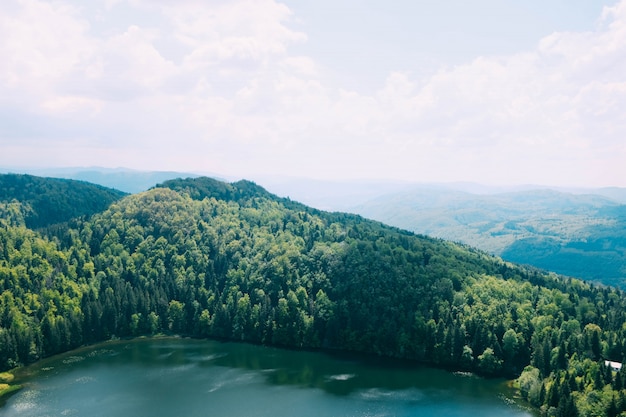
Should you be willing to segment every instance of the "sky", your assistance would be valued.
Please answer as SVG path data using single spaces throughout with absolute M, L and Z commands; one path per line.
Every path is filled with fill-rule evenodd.
M 0 5 L 0 168 L 103 167 L 219 174 L 250 179 L 271 175 L 337 180 L 378 179 L 429 182 L 467 181 L 497 185 L 531 184 L 591 187 L 626 186 L 626 1 L 587 0 L 437 0 L 315 0 L 89 0 L 1 0 Z

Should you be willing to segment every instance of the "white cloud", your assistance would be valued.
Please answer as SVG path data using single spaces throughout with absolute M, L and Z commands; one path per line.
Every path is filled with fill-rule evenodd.
M 462 65 L 442 68 L 428 76 L 416 77 L 410 68 L 390 73 L 381 85 L 357 91 L 335 84 L 332 69 L 295 49 L 307 41 L 307 35 L 290 27 L 295 18 L 286 5 L 270 0 L 194 1 L 102 0 L 90 9 L 79 2 L 12 0 L 0 5 L 0 112 L 10 107 L 17 126 L 33 120 L 66 140 L 56 146 L 83 153 L 84 164 L 128 165 L 139 168 L 205 170 L 237 175 L 266 172 L 314 176 L 401 177 L 416 180 L 455 180 L 586 183 L 624 174 L 626 113 L 626 0 L 606 9 L 593 31 L 550 33 L 533 50 L 507 55 L 478 57 Z M 5 152 L 0 164 L 33 151 L 31 141 L 48 139 L 46 135 L 32 131 L 28 150 L 12 140 L 14 132 L 0 137 Z M 71 165 L 71 157 L 57 159 Z
M 221 66 L 220 70 L 225 71 L 230 66 L 243 69 L 253 69 L 278 55 L 285 55 L 289 44 L 305 40 L 306 36 L 285 27 L 283 22 L 290 18 L 290 12 L 287 7 L 271 0 L 244 1 L 222 2 L 208 6 L 205 2 L 190 2 L 182 4 L 167 5 L 163 7 L 163 14 L 171 18 L 174 29 L 174 37 L 193 50 L 185 58 L 185 66 L 191 69 Z
M 536 51 L 501 57 L 480 57 L 465 65 L 438 71 L 407 101 L 406 95 L 385 89 L 380 101 L 397 103 L 400 108 L 394 113 L 401 118 L 382 130 L 391 131 L 404 123 L 415 135 L 415 151 L 439 156 L 439 161 L 446 171 L 456 164 L 453 175 L 459 176 L 463 170 L 470 176 L 497 181 L 500 175 L 518 181 L 542 181 L 541 175 L 561 181 L 584 182 L 591 171 L 614 174 L 626 157 L 623 139 L 626 128 L 626 59 L 626 38 L 624 34 L 626 1 L 604 14 L 605 21 L 596 31 L 584 33 L 555 33 L 542 40 Z M 407 80 L 404 91 L 412 90 L 417 80 Z M 392 85 L 396 74 L 387 81 Z M 517 175 L 510 174 L 511 169 L 517 170 Z M 438 175 L 446 175 L 433 167 Z M 410 112 L 410 102 L 416 103 Z M 417 167 L 416 172 L 427 173 Z M 491 153 L 494 158 L 484 158 Z M 608 157 L 608 149 L 614 156 Z
M 7 88 L 19 89 L 23 91 L 32 92 L 37 89 L 53 91 L 55 83 L 70 73 L 88 65 L 92 49 L 90 44 L 85 41 L 84 34 L 88 27 L 88 23 L 81 19 L 76 9 L 67 4 L 42 2 L 34 0 L 25 0 L 17 3 L 4 1 L 0 8 L 0 54 L 3 58 L 0 62 L 1 83 Z

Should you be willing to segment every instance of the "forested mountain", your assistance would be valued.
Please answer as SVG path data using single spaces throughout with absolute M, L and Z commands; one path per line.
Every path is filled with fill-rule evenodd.
M 626 188 L 577 189 L 565 190 L 536 189 L 531 186 L 520 187 L 520 191 L 513 192 L 500 188 L 467 183 L 411 185 L 407 183 L 387 181 L 364 181 L 342 182 L 273 177 L 266 177 L 263 182 L 279 195 L 290 196 L 321 209 L 348 211 L 414 232 L 468 244 L 513 262 L 532 265 L 566 275 L 611 285 L 626 286 Z M 43 169 L 41 172 L 64 178 L 74 178 L 130 192 L 144 191 L 158 182 L 182 175 L 174 172 L 148 172 L 122 169 L 88 168 Z M 29 226 L 34 227 L 34 219 L 28 218 Z M 78 203 L 72 210 L 86 206 Z M 44 203 L 52 200 L 42 197 Z M 194 173 L 185 176 L 198 177 Z
M 229 184 L 206 178 L 170 181 L 146 192 L 125 197 L 92 217 L 75 219 L 65 228 L 46 229 L 46 235 L 0 219 L 0 369 L 6 369 L 82 345 L 116 337 L 169 333 L 311 349 L 338 349 L 414 360 L 450 369 L 471 371 L 490 376 L 519 376 L 521 395 L 550 415 L 615 415 L 626 408 L 626 370 L 614 374 L 603 360 L 622 361 L 626 355 L 626 295 L 619 289 L 596 286 L 508 263 L 469 247 L 415 234 L 349 214 L 324 212 L 275 196 L 247 180 Z
M 25 173 L 43 177 L 52 177 L 69 179 L 88 182 L 123 191 L 127 193 L 136 193 L 141 192 L 153 187 L 157 184 L 167 180 L 177 178 L 182 176 L 187 177 L 198 177 L 199 175 L 188 173 L 184 173 L 169 171 L 141 171 L 124 168 L 110 168 L 96 167 L 84 168 L 76 167 L 70 168 L 49 168 L 29 170 L 23 170 Z
M 110 204 L 126 195 L 120 191 L 89 183 L 71 180 L 39 177 L 29 175 L 7 174 L 0 174 L 0 217 L 11 223 L 25 224 L 28 228 L 37 229 L 65 222 L 77 217 L 88 216 L 106 209 Z
M 562 274 L 612 285 L 626 285 L 626 206 L 613 199 L 598 195 L 568 193 L 551 190 L 530 190 L 518 192 L 481 195 L 451 190 L 428 188 L 417 188 L 377 198 L 354 208 L 354 212 L 405 229 L 471 245 L 513 262 L 529 264 Z M 618 195 L 617 190 L 606 189 L 606 193 Z

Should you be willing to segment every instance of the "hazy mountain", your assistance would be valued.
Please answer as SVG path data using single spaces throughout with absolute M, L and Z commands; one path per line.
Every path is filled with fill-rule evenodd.
M 254 178 L 272 193 L 324 210 L 353 212 L 405 229 L 472 245 L 515 262 L 528 263 L 560 273 L 606 283 L 621 283 L 626 275 L 623 245 L 623 211 L 620 205 L 626 202 L 626 188 L 569 188 L 553 189 L 528 185 L 510 187 L 463 183 L 417 184 L 395 181 L 330 181 L 271 176 Z M 147 172 L 122 169 L 88 168 L 65 168 L 39 171 L 48 175 L 83 180 L 133 193 L 145 190 L 170 179 L 198 177 L 198 174 L 177 172 Z
M 576 194 L 546 189 L 480 195 L 460 191 L 419 187 L 409 190 L 376 198 L 353 208 L 353 212 L 405 229 L 471 245 L 515 262 L 526 263 L 567 275 L 614 284 L 626 284 L 626 208 L 618 200 L 595 194 Z M 620 196 L 620 189 L 614 189 L 608 194 Z
M 279 196 L 284 196 L 317 208 L 333 211 L 350 211 L 363 204 L 368 204 L 379 197 L 396 194 L 409 194 L 417 191 L 447 192 L 453 193 L 457 192 L 481 196 L 500 194 L 545 191 L 553 191 L 564 194 L 601 196 L 618 203 L 626 204 L 626 188 L 611 187 L 601 188 L 583 188 L 540 186 L 531 184 L 506 186 L 487 185 L 469 182 L 422 183 L 388 180 L 319 180 L 303 178 L 272 176 L 258 176 L 252 179 Z
M 123 191 L 126 193 L 135 193 L 144 191 L 158 184 L 167 180 L 177 178 L 198 177 L 200 174 L 169 171 L 142 171 L 123 168 L 110 169 L 112 168 L 92 167 L 85 168 L 77 167 L 64 168 L 28 169 L 4 170 L 19 173 L 26 173 L 38 176 L 71 179 L 88 182 Z
M 269 177 L 260 176 L 254 180 L 276 195 L 290 198 L 316 208 L 329 211 L 345 211 L 357 205 L 382 195 L 407 189 L 411 184 L 406 182 L 377 180 L 365 181 L 342 181 L 320 180 L 302 178 L 280 177 L 273 176 Z

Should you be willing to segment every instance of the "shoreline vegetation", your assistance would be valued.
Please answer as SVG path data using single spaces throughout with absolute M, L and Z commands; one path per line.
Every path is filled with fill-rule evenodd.
M 0 372 L 0 407 L 4 406 L 5 403 L 9 396 L 19 391 L 23 387 L 19 384 L 11 384 L 15 378 L 11 370 L 6 372 Z
M 521 396 L 547 416 L 616 416 L 626 411 L 626 367 L 615 373 L 604 362 L 624 362 L 626 351 L 626 293 L 617 288 L 601 286 L 510 263 L 470 247 L 401 230 L 348 213 L 327 213 L 275 195 L 246 180 L 230 184 L 207 178 L 169 181 L 148 191 L 115 200 L 105 211 L 32 230 L 27 225 L 25 218 L 37 219 L 37 225 L 45 225 L 45 212 L 39 212 L 36 205 L 15 200 L 0 204 L 0 371 L 111 338 L 161 334 L 180 334 L 200 339 L 228 340 L 285 348 L 338 350 L 419 362 L 436 368 L 474 373 L 487 377 L 519 378 Z M 56 211 L 72 205 L 55 183 L 39 181 L 30 188 L 45 186 Z

